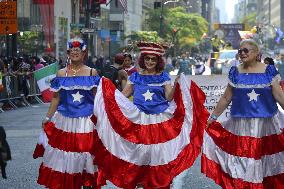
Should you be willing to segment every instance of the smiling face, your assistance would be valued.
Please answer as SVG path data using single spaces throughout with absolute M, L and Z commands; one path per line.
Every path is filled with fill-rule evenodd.
M 240 49 L 238 51 L 239 56 L 241 61 L 246 64 L 247 63 L 252 63 L 256 61 L 257 59 L 257 57 L 259 53 L 258 48 L 256 46 L 249 43 L 243 43 L 242 45 L 241 43 Z
M 144 57 L 144 61 L 146 69 L 149 71 L 155 71 L 156 69 L 158 59 L 157 56 L 153 55 L 145 55 Z
M 81 62 L 83 59 L 84 55 L 84 51 L 83 51 L 78 47 L 74 47 L 76 48 L 71 48 L 69 52 L 70 58 L 72 62 Z

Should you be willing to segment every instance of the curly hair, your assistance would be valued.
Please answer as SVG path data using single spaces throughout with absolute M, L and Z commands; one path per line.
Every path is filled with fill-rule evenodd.
M 165 64 L 165 62 L 162 56 L 155 55 L 157 58 L 156 72 L 160 72 L 164 70 Z M 147 57 L 147 54 L 143 54 L 145 53 L 141 54 L 139 58 L 138 63 L 140 67 L 140 68 L 145 69 L 146 69 L 145 63 L 144 59 L 146 55 Z

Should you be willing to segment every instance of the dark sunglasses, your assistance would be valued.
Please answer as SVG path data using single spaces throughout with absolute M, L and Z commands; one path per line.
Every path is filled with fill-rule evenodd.
M 243 49 L 238 49 L 238 53 L 239 55 L 242 54 L 243 51 L 246 55 L 250 50 L 254 50 L 253 49 L 241 48 Z
M 147 56 L 143 59 L 146 61 L 150 61 L 151 59 L 152 62 L 156 62 L 157 61 L 157 57 L 149 57 Z

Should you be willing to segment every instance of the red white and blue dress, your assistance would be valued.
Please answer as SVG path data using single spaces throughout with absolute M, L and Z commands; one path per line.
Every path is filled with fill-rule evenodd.
M 94 131 L 95 127 L 91 119 L 93 112 L 94 99 L 93 88 L 97 86 L 101 78 L 97 76 L 76 76 L 74 77 L 57 77 L 52 80 L 51 85 L 51 90 L 59 93 L 60 99 L 57 111 L 53 117 L 51 122 L 46 122 L 44 129 L 45 136 L 41 135 L 37 150 L 40 144 L 44 147 L 43 161 L 40 167 L 39 172 L 38 183 L 52 189 L 81 189 L 82 185 L 96 186 L 97 172 L 97 167 L 93 164 L 94 158 L 93 150 L 94 146 Z M 34 156 L 35 158 L 41 156 L 36 149 Z
M 144 188 L 169 188 L 173 178 L 193 164 L 201 150 L 203 136 L 208 114 L 203 104 L 205 100 L 205 95 L 194 82 L 189 83 L 184 76 L 181 76 L 180 81 L 177 85 L 173 101 L 168 102 L 165 97 L 164 85 L 171 82 L 169 75 L 165 71 L 158 75 L 145 75 L 135 72 L 129 77 L 129 81 L 133 86 L 134 90 L 133 97 L 133 102 L 127 98 L 108 80 L 103 78 L 98 87 L 95 99 L 95 103 L 94 114 L 97 118 L 95 134 L 97 139 L 94 151 L 96 158 L 96 162 L 104 177 L 109 180 L 117 186 L 126 189 L 134 189 L 138 184 L 142 184 Z
M 210 125 L 205 135 L 202 158 L 202 172 L 212 179 L 223 188 L 228 189 L 284 189 L 284 117 L 283 110 L 279 110 L 275 99 L 272 94 L 272 83 L 276 81 L 280 81 L 280 77 L 277 71 L 273 65 L 268 65 L 264 73 L 239 73 L 237 67 L 232 67 L 229 73 L 229 84 L 233 87 L 233 91 L 231 111 L 231 117 L 226 121 L 222 123 L 214 122 Z

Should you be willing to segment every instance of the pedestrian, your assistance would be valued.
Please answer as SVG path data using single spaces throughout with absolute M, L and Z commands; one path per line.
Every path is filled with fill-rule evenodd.
M 7 161 L 11 160 L 11 153 L 9 145 L 6 139 L 6 133 L 3 127 L 1 125 L 0 128 L 0 163 L 2 178 L 7 179 L 6 171 Z
M 127 73 L 123 68 L 124 59 L 125 59 L 124 55 L 121 53 L 119 53 L 115 55 L 114 59 L 113 64 L 105 64 L 102 70 L 101 71 L 100 76 L 103 76 L 109 79 L 115 84 L 116 88 L 120 90 L 121 91 L 123 90 L 126 84 L 128 77 Z
M 283 144 L 284 114 L 278 109 L 277 102 L 284 109 L 284 95 L 279 84 L 280 78 L 279 74 L 274 65 L 264 64 L 259 61 L 259 46 L 253 39 L 247 39 L 240 42 L 240 48 L 238 51 L 242 64 L 232 67 L 228 75 L 229 83 L 223 95 L 220 99 L 215 109 L 208 120 L 208 126 L 204 140 L 202 160 L 202 172 L 208 177 L 212 179 L 223 188 L 227 189 L 237 188 L 256 189 L 254 188 L 273 189 L 277 189 L 284 188 L 284 142 Z M 216 121 L 231 102 L 230 117 L 228 120 L 221 123 Z
M 181 57 L 182 58 L 178 60 L 178 68 L 179 66 L 178 75 L 181 75 L 179 74 L 184 73 L 184 75 L 192 75 L 192 62 L 190 62 L 190 61 L 186 55 L 186 53 L 182 53 Z
M 123 68 L 127 73 L 128 77 L 129 76 L 133 73 L 138 71 L 137 70 L 133 64 L 132 59 L 132 58 L 131 54 L 127 53 L 124 53 L 123 57 L 124 56 Z
M 109 180 L 117 186 L 126 189 L 133 189 L 137 187 L 150 188 L 169 188 L 174 178 L 192 165 L 200 152 L 206 120 L 209 115 L 203 105 L 205 99 L 205 95 L 194 82 L 189 83 L 183 74 L 175 79 L 172 86 L 170 75 L 164 71 L 165 62 L 163 56 L 165 52 L 165 46 L 157 43 L 145 42 L 139 42 L 137 45 L 140 50 L 141 54 L 138 61 L 141 71 L 135 72 L 130 76 L 122 93 L 118 91 L 112 83 L 103 78 L 99 85 L 95 99 L 95 108 L 94 113 L 97 118 L 97 124 L 95 133 L 97 141 L 97 145 L 94 150 L 98 166 L 107 180 Z M 133 102 L 127 98 L 133 94 Z
M 95 88 L 98 84 L 100 78 L 97 74 L 96 70 L 84 65 L 84 58 L 86 51 L 86 46 L 83 40 L 79 38 L 75 38 L 68 41 L 68 49 L 71 63 L 66 67 L 58 71 L 57 75 L 51 82 L 51 89 L 54 93 L 49 109 L 42 123 L 45 135 L 41 136 L 43 142 L 39 143 L 34 153 L 35 158 L 41 156 L 42 151 L 38 151 L 40 144 L 44 147 L 43 161 L 39 169 L 39 176 L 37 182 L 46 187 L 52 189 L 79 189 L 83 186 L 86 188 L 96 187 L 97 166 L 93 164 L 94 158 L 93 153 L 94 139 L 93 137 L 94 125 L 91 121 L 91 117 L 93 113 L 93 107 Z
M 36 57 L 33 57 L 34 64 L 35 66 L 35 70 L 38 70 L 44 67 L 44 63 L 42 58 L 39 58 L 35 56 Z
M 284 54 L 280 54 L 279 56 L 279 60 L 276 65 L 280 74 L 282 80 L 284 80 Z

